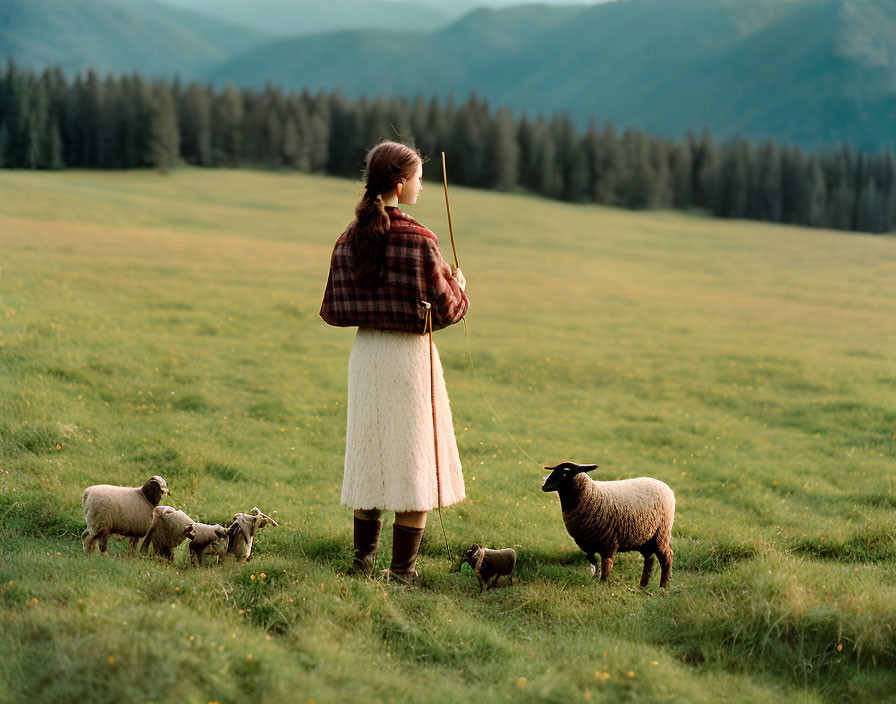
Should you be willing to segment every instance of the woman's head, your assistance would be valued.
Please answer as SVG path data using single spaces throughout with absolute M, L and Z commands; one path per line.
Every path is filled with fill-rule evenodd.
M 385 208 L 386 200 L 399 203 L 414 204 L 421 188 L 422 170 L 422 158 L 417 150 L 399 143 L 387 141 L 374 146 L 367 155 L 365 173 L 365 192 L 355 210 L 356 219 L 348 228 L 348 240 L 351 246 L 356 277 L 361 284 L 368 287 L 376 287 L 382 282 L 385 270 L 386 235 L 392 224 Z
M 395 192 L 400 202 L 413 204 L 420 189 L 420 180 L 422 176 L 422 158 L 418 151 L 408 146 L 396 142 L 386 141 L 377 145 L 368 152 L 365 170 L 366 192 L 365 197 L 388 196 Z M 408 198 L 413 191 L 413 198 Z

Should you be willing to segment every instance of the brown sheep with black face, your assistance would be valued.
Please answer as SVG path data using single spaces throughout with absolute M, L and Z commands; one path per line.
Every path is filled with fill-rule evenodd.
M 646 587 L 652 574 L 654 555 L 659 558 L 661 567 L 660 588 L 667 587 L 672 563 L 671 534 L 675 508 L 675 498 L 671 489 L 663 482 L 647 477 L 615 481 L 594 481 L 584 473 L 596 469 L 597 465 L 582 465 L 565 461 L 555 467 L 545 467 L 552 472 L 544 481 L 542 490 L 546 492 L 557 491 L 560 499 L 563 518 L 567 531 L 584 552 L 591 566 L 591 576 L 596 576 L 596 554 L 600 554 L 602 560 L 600 581 L 605 583 L 613 567 L 613 560 L 616 552 L 637 551 L 644 556 L 644 566 L 640 586 Z

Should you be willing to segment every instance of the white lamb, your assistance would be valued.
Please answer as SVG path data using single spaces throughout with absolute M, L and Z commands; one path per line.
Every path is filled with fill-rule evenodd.
M 163 557 L 170 561 L 173 559 L 173 551 L 186 539 L 185 528 L 195 522 L 185 512 L 177 510 L 170 506 L 163 506 L 159 505 L 153 511 L 153 517 L 151 526 L 145 537 L 141 546 L 141 552 L 147 552 L 150 545 L 152 545 L 154 553 Z

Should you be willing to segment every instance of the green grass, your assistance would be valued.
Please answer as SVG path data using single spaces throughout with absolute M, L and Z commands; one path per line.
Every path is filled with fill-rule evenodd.
M 675 489 L 677 500 L 671 589 L 637 589 L 640 556 L 622 554 L 608 586 L 591 582 L 584 556 L 565 533 L 556 497 L 539 491 L 543 472 L 524 457 L 497 425 L 470 370 L 461 326 L 438 333 L 469 499 L 443 513 L 451 547 L 519 545 L 518 584 L 480 596 L 472 575 L 450 573 L 435 515 L 431 516 L 420 559 L 423 588 L 405 591 L 377 582 L 349 578 L 352 513 L 340 505 L 347 363 L 353 331 L 329 328 L 316 317 L 333 242 L 350 217 L 359 184 L 311 176 L 183 170 L 164 177 L 154 173 L 0 172 L 0 647 L 0 701 L 240 701 L 253 694 L 261 701 L 641 701 L 885 701 L 896 682 L 896 240 L 717 220 L 671 213 L 634 213 L 456 189 L 451 193 L 457 240 L 472 302 L 468 339 L 486 392 L 509 430 L 538 462 L 595 461 L 597 478 L 656 476 Z M 282 523 L 259 534 L 252 563 L 190 569 L 182 547 L 171 565 L 122 557 L 125 545 L 112 541 L 113 558 L 81 555 L 81 491 L 96 482 L 136 485 L 155 472 L 167 478 L 175 504 L 199 520 L 219 522 L 256 505 Z M 446 229 L 441 193 L 433 182 L 411 213 L 440 233 Z M 388 564 L 391 532 L 386 528 L 379 561 Z

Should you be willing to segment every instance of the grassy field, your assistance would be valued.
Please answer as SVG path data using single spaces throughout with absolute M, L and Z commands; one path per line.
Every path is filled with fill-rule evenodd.
M 345 425 L 346 372 L 353 331 L 328 328 L 317 316 L 332 244 L 350 217 L 359 184 L 311 176 L 184 170 L 164 177 L 154 173 L 0 172 L 0 647 L 0 701 L 69 702 L 224 702 L 459 701 L 893 701 L 896 669 L 896 239 L 716 220 L 673 213 L 634 213 L 456 189 L 451 198 L 459 251 L 470 294 L 469 343 L 487 395 L 528 454 L 544 464 L 570 459 L 600 463 L 596 478 L 654 476 L 667 482 L 678 496 L 671 589 L 639 590 L 640 555 L 622 554 L 608 586 L 590 581 L 586 560 L 564 530 L 556 495 L 539 491 L 544 472 L 520 454 L 495 421 L 470 370 L 461 326 L 437 333 L 470 499 L 443 513 L 451 547 L 519 545 L 518 584 L 480 596 L 472 575 L 450 573 L 435 514 L 430 519 L 419 565 L 424 585 L 414 591 L 346 576 L 351 546 L 351 510 L 339 505 Z M 166 477 L 174 503 L 198 520 L 217 522 L 257 505 L 282 523 L 259 534 L 253 562 L 189 569 L 183 546 L 172 565 L 123 557 L 124 545 L 112 540 L 112 558 L 81 554 L 82 488 L 100 482 L 138 485 L 154 472 Z M 446 230 L 441 191 L 432 180 L 411 213 L 440 233 Z M 388 565 L 392 532 L 386 528 L 379 563 Z

